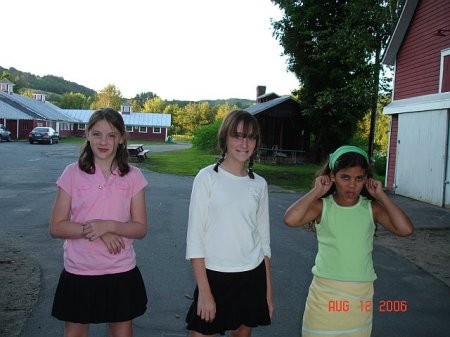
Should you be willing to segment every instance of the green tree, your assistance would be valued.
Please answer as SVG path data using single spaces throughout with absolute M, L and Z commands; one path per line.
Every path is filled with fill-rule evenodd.
M 240 108 L 236 105 L 232 106 L 227 102 L 217 106 L 217 110 L 215 114 L 215 119 L 223 119 L 229 112 Z
M 91 109 L 95 109 L 94 110 L 105 107 L 109 107 L 114 109 L 119 110 L 123 99 L 120 91 L 114 84 L 109 84 L 102 90 L 98 92 L 93 103 L 91 105 Z
M 152 92 L 143 92 L 139 94 L 137 94 L 132 100 L 131 98 L 130 103 L 132 107 L 132 111 L 136 112 L 140 112 L 144 111 L 144 104 L 145 102 L 154 98 L 158 96 Z
M 33 91 L 29 89 L 20 89 L 19 93 L 20 95 L 32 98 L 33 96 Z
M 137 94 L 133 99 L 138 101 L 143 105 L 145 101 L 152 99 L 158 96 L 152 92 L 143 92 L 139 94 Z
M 135 99 L 131 99 L 130 102 L 132 109 L 133 112 L 139 112 L 143 111 L 143 104 L 141 104 L 141 102 Z
M 377 110 L 376 127 L 374 141 L 374 150 L 381 155 L 386 155 L 388 146 L 388 137 L 390 120 L 390 116 L 386 115 L 383 115 L 383 107 L 390 103 L 391 99 L 390 95 L 385 95 L 380 97 L 378 101 Z M 371 130 L 371 112 L 368 112 L 363 118 L 362 120 L 358 122 L 357 129 L 354 139 L 353 143 L 364 148 L 368 147 L 370 128 Z
M 59 107 L 63 109 L 88 109 L 89 107 L 89 103 L 88 98 L 84 95 L 80 93 L 76 93 L 70 92 L 63 95 L 59 104 Z
M 7 79 L 11 81 L 11 77 L 10 73 L 6 70 L 3 70 L 0 76 L 0 79 Z
M 157 113 L 161 113 L 164 109 L 164 105 L 165 105 L 164 101 L 160 98 L 156 96 L 156 97 L 153 98 L 146 101 L 145 102 L 143 106 L 143 110 L 144 112 Z
M 192 134 L 196 128 L 212 123 L 214 120 L 214 113 L 207 102 L 201 103 L 190 103 L 184 107 L 182 112 L 178 115 L 178 123 L 182 124 L 184 129 L 187 133 Z
M 207 151 L 211 153 L 217 153 L 219 152 L 217 135 L 222 121 L 221 119 L 217 119 L 211 124 L 206 125 L 195 129 L 192 141 L 193 146 L 204 151 Z
M 166 114 L 171 114 L 171 125 L 172 123 L 170 130 L 171 134 L 183 134 L 185 131 L 183 127 L 182 123 L 179 123 L 179 117 L 182 111 L 182 109 L 177 105 L 179 104 L 172 103 L 165 106 L 163 113 Z
M 300 87 L 297 93 L 300 100 L 303 115 L 307 119 L 312 138 L 313 148 L 310 154 L 313 161 L 319 161 L 325 158 L 335 147 L 348 142 L 356 131 L 357 122 L 376 104 L 378 97 L 381 49 L 385 44 L 397 17 L 388 15 L 398 1 L 390 0 L 357 0 L 327 1 L 305 0 L 301 1 L 271 0 L 283 10 L 283 19 L 273 22 L 274 34 L 284 49 L 284 54 L 288 56 L 288 69 L 296 75 L 300 82 Z

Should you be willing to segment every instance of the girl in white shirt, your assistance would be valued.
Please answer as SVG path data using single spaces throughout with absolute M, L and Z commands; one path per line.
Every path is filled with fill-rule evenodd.
M 194 301 L 189 310 L 186 319 L 187 327 L 191 332 L 190 337 L 211 336 L 231 331 L 231 337 L 251 336 L 252 327 L 270 324 L 273 308 L 270 271 L 270 238 L 267 183 L 263 178 L 253 172 L 253 156 L 260 141 L 260 129 L 257 121 L 248 111 L 236 110 L 229 113 L 224 119 L 218 134 L 219 146 L 222 151 L 222 156 L 216 164 L 205 167 L 197 175 L 194 181 L 190 202 L 186 258 L 191 261 L 197 285 L 194 295 Z

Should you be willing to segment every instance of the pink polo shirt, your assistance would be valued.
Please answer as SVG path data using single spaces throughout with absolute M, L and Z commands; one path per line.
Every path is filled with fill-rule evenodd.
M 67 166 L 56 182 L 57 186 L 63 190 L 71 196 L 71 206 L 70 217 L 71 221 L 83 223 L 94 219 L 113 220 L 126 223 L 130 221 L 130 215 L 131 199 L 148 184 L 146 179 L 138 168 L 131 166 L 128 175 L 121 177 L 116 169 L 106 181 L 100 168 L 96 166 L 96 174 L 87 174 L 79 168 L 78 163 L 74 163 Z M 91 241 L 84 239 L 67 239 L 64 244 L 64 267 L 68 272 L 80 275 L 98 275 L 111 274 L 128 271 L 135 267 L 136 261 L 132 239 L 124 238 L 125 247 L 118 255 L 111 254 L 101 239 Z

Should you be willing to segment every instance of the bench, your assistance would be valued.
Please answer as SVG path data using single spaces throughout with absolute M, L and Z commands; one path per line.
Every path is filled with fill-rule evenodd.
M 146 153 L 150 151 L 148 150 L 144 150 L 140 151 L 140 152 L 136 154 L 136 156 L 138 159 L 138 160 L 142 162 L 142 160 L 143 162 L 146 157 L 147 159 Z

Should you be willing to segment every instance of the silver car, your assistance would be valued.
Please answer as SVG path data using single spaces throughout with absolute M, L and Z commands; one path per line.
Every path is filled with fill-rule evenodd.
M 5 141 L 10 141 L 11 132 L 2 124 L 0 124 L 0 141 L 7 140 Z
M 33 144 L 34 142 L 51 144 L 60 142 L 59 141 L 59 135 L 53 128 L 49 127 L 36 127 L 30 132 L 28 137 L 30 144 Z

